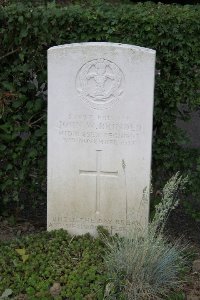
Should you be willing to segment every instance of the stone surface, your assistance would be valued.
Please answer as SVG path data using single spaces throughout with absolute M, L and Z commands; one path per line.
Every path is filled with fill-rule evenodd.
M 84 43 L 53 47 L 48 50 L 48 209 L 47 224 L 48 230 L 62 228 L 66 229 L 72 234 L 82 234 L 89 232 L 95 235 L 97 226 L 102 225 L 112 233 L 125 234 L 126 230 L 132 223 L 137 222 L 144 226 L 148 221 L 149 207 L 149 194 L 151 158 L 153 102 L 155 51 L 153 50 L 129 45 L 106 43 Z
M 55 282 L 54 284 L 53 282 L 53 286 L 50 288 L 50 292 L 51 296 L 55 298 L 55 297 L 59 296 L 59 295 L 61 291 L 61 287 L 60 283 Z
M 193 262 L 193 264 L 192 268 L 193 272 L 200 272 L 200 259 L 196 260 Z

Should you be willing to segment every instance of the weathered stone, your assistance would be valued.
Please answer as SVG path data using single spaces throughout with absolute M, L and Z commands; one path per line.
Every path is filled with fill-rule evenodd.
M 129 45 L 106 43 L 84 43 L 59 46 L 50 48 L 48 52 L 48 230 L 62 228 L 66 229 L 72 234 L 82 234 L 88 232 L 96 235 L 96 227 L 101 224 L 112 233 L 118 233 L 123 235 L 133 222 L 138 222 L 144 226 L 148 223 L 149 205 L 149 193 L 151 162 L 152 125 L 155 54 L 154 50 Z
M 200 259 L 196 260 L 193 262 L 193 264 L 192 268 L 193 272 L 200 272 Z
M 60 283 L 56 283 L 56 281 L 50 289 L 50 293 L 52 297 L 56 297 L 59 296 L 59 295 L 61 291 L 61 287 Z

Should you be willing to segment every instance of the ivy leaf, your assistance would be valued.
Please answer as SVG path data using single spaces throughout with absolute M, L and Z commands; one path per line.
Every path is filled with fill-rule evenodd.
M 3 151 L 6 149 L 6 146 L 2 144 L 1 146 L 0 144 L 0 150 Z
M 29 255 L 25 254 L 27 255 L 22 255 L 22 257 L 21 257 L 24 264 L 28 259 L 29 257 Z
M 24 256 L 26 252 L 27 251 L 23 248 L 24 249 L 15 249 L 15 250 L 20 256 Z
M 24 61 L 24 53 L 19 53 L 19 57 L 22 62 Z
M 26 37 L 28 34 L 28 32 L 26 28 L 22 28 L 21 33 L 21 37 Z
M 19 16 L 18 20 L 20 24 L 21 23 L 22 24 L 24 20 L 23 16 Z

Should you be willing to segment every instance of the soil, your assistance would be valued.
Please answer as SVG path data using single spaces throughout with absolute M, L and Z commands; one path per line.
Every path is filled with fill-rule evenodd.
M 174 210 L 169 218 L 166 230 L 167 235 L 174 239 L 181 238 L 183 242 L 188 243 L 191 248 L 191 251 L 196 254 L 195 260 L 200 260 L 200 222 L 197 222 L 190 217 L 183 209 L 179 207 L 179 208 Z M 194 271 L 192 264 L 190 270 L 187 276 L 187 281 L 184 285 L 182 289 L 186 296 L 186 300 L 200 300 L 200 268 L 198 272 Z M 194 261 L 193 264 L 194 266 Z
M 200 222 L 198 222 L 193 219 L 186 213 L 182 207 L 179 207 L 173 211 L 172 212 L 167 224 L 166 229 L 167 234 L 173 237 L 178 238 L 182 238 L 187 241 L 193 246 L 200 250 Z
M 166 228 L 166 234 L 170 237 L 170 241 L 179 238 L 181 238 L 185 242 L 189 243 L 191 248 L 192 252 L 196 253 L 195 260 L 200 259 L 200 222 L 197 222 L 187 215 L 181 207 L 180 207 L 173 211 L 168 221 Z M 38 233 L 46 230 L 46 217 L 41 215 L 36 218 L 34 216 L 34 220 L 29 218 L 19 219 L 15 224 L 11 224 L 8 219 L 0 217 L 0 243 L 3 241 L 7 241 L 26 235 Z M 187 281 L 181 290 L 187 295 L 186 300 L 200 300 L 200 271 L 194 271 L 191 264 L 190 272 L 189 272 L 187 277 Z

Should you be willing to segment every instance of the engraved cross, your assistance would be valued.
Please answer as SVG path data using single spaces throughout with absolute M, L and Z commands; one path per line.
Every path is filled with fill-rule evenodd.
M 96 150 L 96 170 L 79 170 L 79 174 L 82 175 L 96 176 L 96 209 L 95 207 L 96 213 L 99 213 L 100 209 L 100 180 L 101 176 L 114 177 L 118 177 L 118 171 L 102 171 L 101 168 L 101 154 L 102 150 Z

